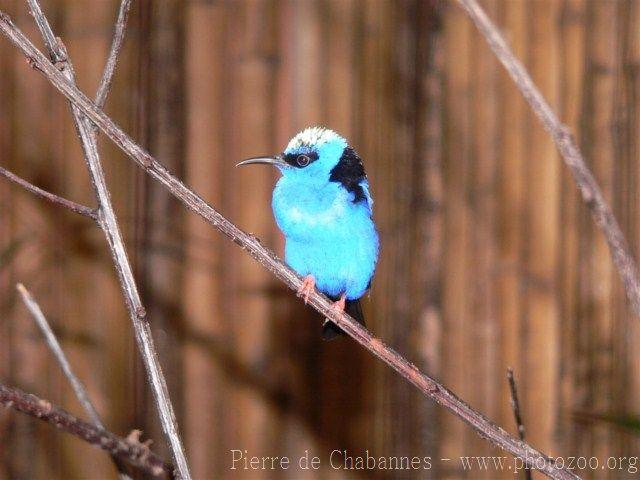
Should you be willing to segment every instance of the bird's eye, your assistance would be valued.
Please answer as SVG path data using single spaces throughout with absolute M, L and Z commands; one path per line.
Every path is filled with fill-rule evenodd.
M 296 160 L 296 162 L 300 167 L 304 167 L 308 166 L 311 161 L 310 157 L 306 155 L 299 155 Z

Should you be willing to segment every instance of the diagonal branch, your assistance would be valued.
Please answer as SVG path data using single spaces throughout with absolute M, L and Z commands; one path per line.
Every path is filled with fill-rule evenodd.
M 49 423 L 58 429 L 71 434 L 89 443 L 110 453 L 118 459 L 144 471 L 149 474 L 155 476 L 167 475 L 172 478 L 173 469 L 149 449 L 148 444 L 138 442 L 136 430 L 126 439 L 118 436 L 97 426 L 79 419 L 68 412 L 46 400 L 20 390 L 0 384 L 0 405 L 21 412 Z
M 124 42 L 127 23 L 132 0 L 122 0 L 120 5 L 116 22 L 114 34 L 107 61 L 95 99 L 95 103 L 101 110 L 104 107 L 113 79 L 120 51 Z
M 636 315 L 640 315 L 640 277 L 637 266 L 624 236 L 610 207 L 607 203 L 592 173 L 588 167 L 581 152 L 569 130 L 558 118 L 533 81 L 525 68 L 510 49 L 496 26 L 489 18 L 476 0 L 458 0 L 485 39 L 496 56 L 503 65 L 530 106 L 541 122 L 546 131 L 551 135 L 565 163 L 570 169 L 577 186 L 596 224 L 604 234 L 613 260 L 624 285 L 627 296 Z
M 30 41 L 20 32 L 7 15 L 0 12 L 0 31 L 26 56 L 33 67 L 44 74 L 51 84 L 63 94 L 94 123 L 134 161 L 188 207 L 238 245 L 291 289 L 298 290 L 302 283 L 301 278 L 279 259 L 274 253 L 262 246 L 257 238 L 243 231 L 208 204 L 134 141 L 86 96 L 64 77 Z M 511 435 L 478 412 L 433 378 L 419 371 L 416 367 L 394 350 L 386 345 L 348 315 L 336 311 L 328 298 L 315 291 L 309 298 L 309 304 L 327 318 L 333 321 L 359 344 L 388 365 L 427 396 L 450 411 L 473 428 L 484 438 L 523 460 L 525 465 L 539 470 L 551 478 L 562 479 L 578 479 L 578 476 L 560 466 L 551 458 Z
M 31 294 L 22 283 L 18 283 L 17 289 L 24 303 L 41 332 L 49 348 L 56 359 L 72 387 L 76 396 L 94 425 L 103 430 L 106 430 L 99 415 L 89 397 L 85 387 L 81 380 L 76 376 L 64 352 L 39 305 Z M 112 454 L 112 458 L 122 480 L 131 480 L 120 460 L 116 456 Z
M 183 445 L 180 437 L 175 415 L 162 369 L 158 358 L 145 309 L 142 303 L 112 204 L 96 143 L 97 133 L 90 122 L 77 107 L 71 104 L 72 112 L 99 207 L 99 222 L 111 251 L 134 329 L 138 347 L 154 397 L 163 431 L 168 442 L 177 468 L 181 478 L 187 480 L 191 479 Z M 37 0 L 27 0 L 33 15 L 40 30 L 51 57 L 60 73 L 70 84 L 75 84 L 75 77 L 72 64 L 61 40 L 55 37 L 46 18 L 43 13 Z M 111 68 L 107 65 L 104 76 L 110 76 L 109 69 L 115 67 L 115 62 Z
M 72 201 L 44 190 L 32 184 L 4 168 L 0 166 L 0 176 L 3 176 L 12 182 L 22 187 L 26 190 L 41 198 L 49 201 L 54 204 L 62 206 L 76 213 L 98 221 L 98 216 L 96 211 L 89 207 Z

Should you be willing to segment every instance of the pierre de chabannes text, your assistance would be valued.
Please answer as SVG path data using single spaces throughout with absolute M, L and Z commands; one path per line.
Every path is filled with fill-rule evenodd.
M 525 469 L 527 465 L 523 459 L 503 456 L 466 456 L 454 458 L 433 458 L 429 456 L 373 456 L 368 449 L 364 453 L 354 454 L 346 450 L 333 449 L 324 460 L 306 450 L 299 457 L 277 456 L 254 456 L 249 454 L 247 450 L 233 449 L 229 453 L 231 457 L 230 470 L 319 470 L 326 462 L 330 468 L 336 470 L 431 470 L 436 462 L 444 464 L 457 463 L 462 470 L 499 471 L 509 471 L 516 473 Z M 549 459 L 564 468 L 577 471 L 595 470 L 603 470 L 638 473 L 638 455 L 629 457 L 609 457 L 605 459 L 594 457 L 573 457 Z M 535 465 L 534 468 L 540 469 L 545 465 Z

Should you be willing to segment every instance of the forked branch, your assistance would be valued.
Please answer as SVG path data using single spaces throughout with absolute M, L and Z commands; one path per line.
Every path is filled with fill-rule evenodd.
M 92 423 L 99 428 L 104 430 L 105 428 L 98 413 L 90 399 L 85 387 L 83 383 L 74 372 L 55 334 L 36 300 L 23 284 L 19 283 L 17 289 L 24 303 L 42 334 L 48 347 L 59 364 L 65 376 L 67 377 L 78 400 L 88 415 Z M 121 480 L 131 480 L 120 460 L 112 454 L 112 458 Z
M 111 201 L 97 146 L 97 133 L 89 120 L 71 102 L 71 108 L 74 120 L 99 208 L 99 223 L 104 233 L 113 258 L 133 326 L 139 352 L 142 359 L 158 412 L 162 428 L 171 450 L 174 461 L 182 479 L 187 480 L 191 478 L 183 445 L 180 436 L 174 412 L 147 318 L 128 257 L 122 236 Z M 51 58 L 60 72 L 71 84 L 76 84 L 73 66 L 62 41 L 54 35 L 48 21 L 37 0 L 28 0 L 32 14 L 41 33 Z M 123 0 L 120 10 L 113 44 L 102 79 L 97 97 L 98 101 L 104 103 L 110 86 L 124 34 L 130 2 Z
M 35 69 L 43 73 L 56 89 L 62 93 L 132 159 L 152 177 L 161 183 L 178 199 L 250 254 L 258 262 L 294 291 L 298 289 L 302 282 L 301 278 L 286 265 L 272 252 L 261 245 L 259 240 L 243 231 L 208 204 L 134 141 L 86 96 L 64 77 L 46 57 L 17 29 L 8 16 L 0 13 L 0 31 L 23 52 Z M 427 396 L 467 423 L 486 439 L 523 460 L 525 465 L 539 470 L 550 477 L 560 479 L 575 479 L 579 477 L 558 465 L 555 461 L 526 443 L 514 437 L 472 408 L 436 380 L 422 372 L 394 350 L 383 343 L 347 314 L 338 312 L 331 307 L 331 301 L 322 294 L 315 292 L 309 297 L 309 304 L 324 316 L 330 319 L 361 345 L 392 368 Z
M 0 405 L 26 414 L 49 423 L 58 429 L 71 434 L 89 443 L 110 453 L 120 460 L 154 476 L 167 475 L 172 478 L 173 468 L 149 449 L 149 445 L 138 441 L 138 435 L 134 433 L 125 439 L 78 418 L 68 412 L 46 400 L 20 390 L 0 384 Z

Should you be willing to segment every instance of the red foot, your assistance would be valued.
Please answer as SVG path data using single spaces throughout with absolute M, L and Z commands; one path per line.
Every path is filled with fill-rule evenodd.
M 304 299 L 305 305 L 308 301 L 309 297 L 315 288 L 315 279 L 312 274 L 305 276 L 302 284 L 296 293 L 300 296 Z
M 346 298 L 346 294 L 342 294 L 342 295 L 339 300 L 334 303 L 333 303 L 331 308 L 335 310 L 340 313 L 344 312 L 345 308 Z

